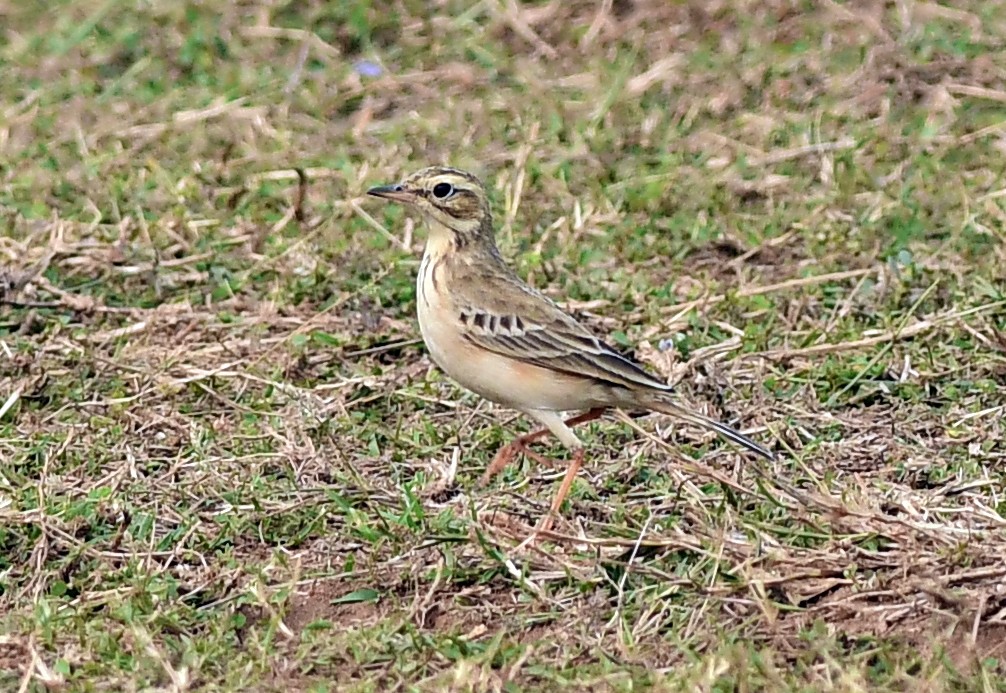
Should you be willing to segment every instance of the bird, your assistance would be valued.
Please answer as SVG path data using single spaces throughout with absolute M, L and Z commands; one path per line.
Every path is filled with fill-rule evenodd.
M 409 206 L 424 216 L 429 231 L 416 282 L 417 315 L 420 331 L 431 358 L 452 380 L 484 398 L 527 415 L 543 427 L 500 447 L 479 481 L 483 486 L 522 453 L 539 462 L 553 463 L 528 447 L 551 432 L 572 454 L 548 514 L 541 519 L 533 536 L 550 529 L 584 461 L 585 447 L 572 427 L 596 419 L 610 408 L 656 411 L 711 430 L 763 458 L 774 460 L 773 452 L 734 429 L 676 403 L 671 387 L 601 340 L 546 295 L 528 285 L 504 261 L 496 243 L 491 210 L 485 186 L 475 175 L 457 168 L 436 165 L 419 170 L 395 184 L 371 187 L 366 194 Z M 583 412 L 565 420 L 563 413 Z

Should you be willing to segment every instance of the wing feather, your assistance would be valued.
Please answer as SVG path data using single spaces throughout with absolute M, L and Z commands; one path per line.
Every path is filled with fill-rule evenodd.
M 464 337 L 470 342 L 489 351 L 523 362 L 631 389 L 636 388 L 669 389 L 667 385 L 657 380 L 634 362 L 595 337 L 571 318 L 554 320 L 544 326 L 522 315 L 520 321 L 492 319 L 487 315 L 484 319 L 470 321 Z M 469 311 L 475 315 L 480 311 Z
M 465 339 L 486 350 L 523 362 L 629 389 L 671 390 L 668 386 L 648 373 L 639 365 L 600 340 L 546 296 L 526 284 L 501 263 L 490 272 L 476 263 L 460 263 L 453 268 L 455 274 L 453 299 L 461 314 L 460 319 Z

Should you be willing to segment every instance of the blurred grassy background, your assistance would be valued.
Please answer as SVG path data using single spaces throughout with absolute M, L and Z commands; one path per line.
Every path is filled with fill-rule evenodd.
M 1006 143 L 1006 10 L 997 2 L 610 2 L 132 2 L 0 2 L 0 675 L 7 690 L 523 690 L 568 688 L 700 690 L 1004 690 L 1003 498 L 1006 291 L 1003 174 Z M 544 551 L 513 551 L 547 504 L 561 471 L 520 464 L 487 490 L 474 484 L 496 447 L 529 424 L 460 390 L 430 366 L 415 329 L 413 282 L 424 231 L 405 210 L 362 199 L 362 191 L 436 162 L 475 170 L 492 189 L 501 248 L 520 273 L 679 387 L 683 401 L 752 431 L 784 453 L 775 465 L 756 464 L 730 447 L 660 417 L 597 423 L 584 432 L 592 451 L 559 527 L 569 537 Z

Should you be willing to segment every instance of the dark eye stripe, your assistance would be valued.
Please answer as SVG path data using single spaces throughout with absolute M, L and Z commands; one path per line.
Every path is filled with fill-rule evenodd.
M 473 211 L 470 201 L 474 201 L 478 205 L 478 198 L 470 191 L 462 189 L 455 189 L 454 195 L 450 196 L 451 203 L 443 206 L 437 205 L 442 211 L 455 218 L 462 219 L 470 218 Z M 438 202 L 445 202 L 429 194 L 428 197 L 435 205 Z

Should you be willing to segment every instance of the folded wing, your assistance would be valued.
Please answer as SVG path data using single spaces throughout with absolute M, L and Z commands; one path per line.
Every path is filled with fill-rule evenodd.
M 634 389 L 651 389 L 667 391 L 669 387 L 646 372 L 637 364 L 598 339 L 556 306 L 549 305 L 553 310 L 546 315 L 509 314 L 475 309 L 463 310 L 459 316 L 464 328 L 464 336 L 470 342 L 491 352 L 517 360 L 568 374 L 594 379 L 611 385 Z

